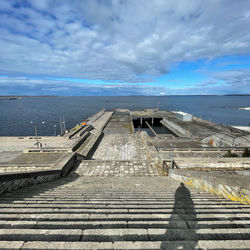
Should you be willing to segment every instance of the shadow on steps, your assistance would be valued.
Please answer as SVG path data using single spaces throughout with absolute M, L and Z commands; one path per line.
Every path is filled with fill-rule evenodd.
M 164 240 L 161 245 L 161 249 L 168 249 L 167 241 L 176 241 L 174 247 L 172 244 L 173 249 L 186 249 L 187 246 L 189 250 L 190 249 L 195 249 L 196 243 L 198 242 L 194 240 L 197 239 L 196 232 L 196 225 L 193 225 L 192 229 L 191 229 L 187 220 L 186 214 L 188 213 L 192 217 L 192 221 L 197 223 L 196 218 L 196 213 L 194 208 L 194 204 L 192 200 L 190 191 L 182 182 L 176 190 L 175 195 L 175 201 L 173 210 L 170 219 L 169 224 L 169 228 L 174 228 L 179 229 L 177 228 L 183 229 L 184 222 L 188 230 L 188 238 L 192 239 L 192 241 L 188 242 L 188 247 L 186 244 L 187 235 L 180 234 L 181 230 L 167 230 L 162 240 Z M 178 214 L 178 222 L 176 219 L 176 214 Z M 162 239 L 157 239 L 160 240 Z

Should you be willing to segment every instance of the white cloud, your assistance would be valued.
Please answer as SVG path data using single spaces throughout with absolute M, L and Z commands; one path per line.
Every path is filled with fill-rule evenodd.
M 41 75 L 96 79 L 124 82 L 134 82 L 147 81 L 145 75 L 153 76 L 167 73 L 171 65 L 175 63 L 203 58 L 212 58 L 232 54 L 246 54 L 250 52 L 250 35 L 249 31 L 250 23 L 249 15 L 250 1 L 217 1 L 213 0 L 209 1 L 197 0 L 193 1 L 159 0 L 145 0 L 107 1 L 87 0 L 83 1 L 73 0 L 69 1 L 51 0 L 29 0 L 30 4 L 20 8 L 11 6 L 9 1 L 1 0 L 1 8 L 7 11 L 1 13 L 0 38 L 0 73 L 12 75 L 17 74 Z

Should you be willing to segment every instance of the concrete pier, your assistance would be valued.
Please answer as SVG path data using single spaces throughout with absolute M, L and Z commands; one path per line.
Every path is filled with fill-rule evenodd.
M 43 147 L 35 147 L 36 137 L 0 137 L 0 249 L 226 249 L 248 249 L 250 244 L 250 157 L 241 157 L 243 151 L 250 146 L 250 133 L 232 127 L 216 124 L 193 117 L 191 121 L 178 120 L 173 112 L 152 110 L 134 111 L 121 109 L 112 111 L 101 111 L 86 120 L 81 124 L 60 137 L 40 137 Z M 236 158 L 222 157 L 229 151 L 236 154 Z

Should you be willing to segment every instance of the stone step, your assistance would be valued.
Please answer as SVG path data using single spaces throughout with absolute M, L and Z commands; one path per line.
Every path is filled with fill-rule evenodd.
M 217 229 L 221 228 L 225 229 L 246 228 L 250 229 L 250 220 L 235 220 L 229 221 L 225 220 L 211 221 L 172 221 L 167 220 L 133 221 L 128 221 L 124 220 L 118 221 L 85 221 L 81 220 L 77 221 L 44 221 L 20 220 L 12 220 L 0 221 L 0 229 L 26 229 L 24 228 L 32 229 L 111 229 L 118 228 L 116 229 L 125 228 L 142 228 L 146 229 L 151 228 L 174 229 Z
M 54 203 L 59 202 L 69 203 L 73 202 L 78 203 L 78 202 L 83 203 L 108 203 L 112 204 L 113 203 L 121 202 L 121 204 L 140 203 L 153 203 L 158 204 L 171 203 L 175 203 L 175 199 L 173 198 L 167 198 L 163 199 L 157 198 L 142 198 L 140 197 L 131 199 L 119 198 L 109 198 L 111 199 L 105 198 L 98 198 L 70 198 L 72 197 L 66 198 L 55 197 L 53 198 L 28 198 L 21 200 L 16 200 L 15 203 L 19 203 L 26 202 L 26 203 L 33 202 L 38 202 L 36 203 L 43 202 L 50 202 Z M 192 201 L 194 203 L 205 203 L 209 201 L 210 203 L 209 199 L 205 198 L 204 199 L 200 198 L 193 198 Z M 215 205 L 216 201 L 217 203 L 224 200 L 222 199 L 217 199 L 213 201 Z M 6 202 L 11 201 L 11 199 L 2 199 L 2 202 Z M 183 199 L 179 199 L 179 201 L 180 205 L 182 201 L 184 202 L 187 200 Z
M 35 220 L 39 221 L 46 220 L 60 221 L 64 220 L 67 221 L 74 220 L 93 221 L 97 221 L 101 220 L 103 221 L 107 220 L 114 221 L 120 220 L 133 221 L 137 221 L 168 220 L 178 220 L 191 221 L 218 220 L 250 220 L 250 213 L 236 213 L 210 214 L 212 213 L 204 214 L 197 214 L 193 213 L 189 214 L 169 213 L 140 214 L 112 213 L 114 214 L 107 213 L 102 214 L 74 213 L 76 214 L 70 213 L 49 213 L 29 214 L 25 214 L 13 213 L 11 214 L 0 214 L 0 220 Z
M 174 208 L 178 209 L 178 208 L 182 209 L 184 205 L 182 204 L 174 205 L 176 204 L 162 205 L 153 204 L 149 205 L 138 204 L 132 205 L 127 205 L 123 204 L 122 206 L 119 204 L 113 205 L 115 204 L 93 204 L 95 205 L 89 204 L 67 204 L 69 203 L 61 204 L 45 204 L 33 203 L 29 204 L 25 203 L 18 203 L 14 204 L 4 203 L 0 205 L 0 209 L 11 208 L 21 208 L 19 209 L 26 208 L 34 208 L 38 209 L 49 208 L 59 209 L 64 208 L 69 208 L 76 209 L 80 208 L 91 209 L 103 209 L 101 208 L 110 209 L 172 209 Z M 244 205 L 240 206 L 237 204 L 232 204 L 227 206 L 223 205 L 213 204 L 198 205 L 200 204 L 193 205 L 185 204 L 185 209 L 190 209 L 188 208 L 197 209 L 211 209 L 215 212 L 216 210 L 221 208 L 234 211 L 240 209 L 242 210 L 240 211 L 245 211 L 245 209 L 249 209 L 249 205 Z
M 156 241 L 152 242 L 146 241 L 139 241 L 135 242 L 129 241 L 102 242 L 68 242 L 56 241 L 52 242 L 32 241 L 25 242 L 23 241 L 0 241 L 1 250 L 2 249 L 56 249 L 54 250 L 61 249 L 92 249 L 90 250 L 99 249 L 111 250 L 114 249 L 118 250 L 137 249 L 149 250 L 162 249 L 249 249 L 250 240 L 240 240 L 236 241 L 232 240 L 200 240 L 199 242 L 193 241 Z
M 79 229 L 41 229 L 0 229 L 0 241 L 64 241 L 68 242 L 81 241 L 106 242 L 123 241 L 188 241 L 211 240 L 250 240 L 250 228 L 230 229 L 195 229 L 197 230 L 189 229 L 164 229 L 154 228 L 144 229 L 138 228 L 134 229 L 130 228 L 123 228 L 121 229 L 87 229 L 83 230 Z
M 227 200 L 188 187 L 188 192 L 178 192 L 180 184 L 166 177 L 106 178 L 67 177 L 50 184 L 26 188 L 1 195 L 0 214 L 0 249 L 22 248 L 27 249 L 175 249 L 226 249 L 248 249 L 250 242 L 250 206 Z
M 108 201 L 91 201 L 89 200 L 88 202 L 71 200 L 67 201 L 67 202 L 63 200 L 56 200 L 52 201 L 49 201 L 50 205 L 69 205 L 74 204 L 92 206 L 99 205 L 103 206 L 104 205 L 111 206 L 115 205 L 124 206 L 132 206 L 130 205 L 137 206 L 139 202 L 134 201 L 128 202 L 130 201 L 124 202 L 122 200 L 118 201 L 112 201 L 114 202 Z M 160 206 L 169 205 L 173 205 L 176 203 L 173 201 L 160 202 L 148 201 L 142 201 L 141 200 L 140 205 L 155 205 Z M 48 201 L 44 200 L 43 201 L 39 200 L 38 201 L 34 200 L 32 201 L 14 201 L 13 204 L 24 204 L 28 205 L 37 204 L 48 204 L 48 202 Z M 196 201 L 193 206 L 198 205 L 210 205 L 212 204 L 217 206 L 218 202 L 211 202 L 204 200 L 206 201 Z M 227 203 L 225 202 L 220 205 L 226 206 L 230 206 L 233 204 L 231 203 Z M 6 205 L 10 202 L 5 202 Z
M 0 214 L 10 214 L 14 213 L 23 214 L 30 213 L 34 214 L 47 213 L 65 213 L 76 214 L 80 213 L 95 214 L 107 214 L 107 213 L 111 214 L 115 213 L 116 214 L 160 214 L 158 213 L 167 214 L 171 214 L 175 213 L 184 214 L 207 214 L 214 213 L 218 214 L 233 213 L 250 214 L 250 208 L 242 209 L 235 209 L 232 211 L 228 209 L 218 208 L 215 210 L 203 208 L 203 209 L 186 208 L 186 207 L 175 208 L 163 209 L 157 208 L 159 209 L 140 209 L 142 208 L 126 209 L 121 207 L 113 209 L 109 208 L 91 208 L 93 209 L 77 208 L 74 209 L 70 208 L 44 208 L 40 209 L 28 208 L 12 208 L 0 209 Z
M 0 229 L 0 241 L 79 241 L 81 237 L 82 233 L 82 229 L 61 230 L 56 230 L 36 229 L 37 230 L 31 229 Z
M 68 194 L 62 195 L 51 194 L 41 195 L 28 195 L 28 193 L 19 196 L 11 197 L 7 196 L 3 196 L 2 195 L 1 200 L 5 200 L 9 201 L 14 199 L 17 200 L 36 200 L 34 199 L 41 200 L 45 199 L 48 200 L 58 199 L 71 200 L 84 200 L 88 199 L 95 200 L 117 200 L 121 199 L 128 200 L 133 200 L 137 199 L 144 200 L 175 200 L 175 196 L 172 194 L 166 194 L 165 196 L 154 194 L 143 195 L 135 193 L 133 193 L 135 194 L 130 196 L 126 195 L 109 195 L 105 194 L 101 195 L 90 195 L 92 194 L 84 195 L 72 195 Z M 225 201 L 225 199 L 221 197 L 216 197 L 207 195 L 203 195 L 199 194 L 197 195 L 192 196 L 188 197 L 194 200 L 198 200 Z M 184 195 L 180 195 L 177 200 L 186 200 L 186 196 Z

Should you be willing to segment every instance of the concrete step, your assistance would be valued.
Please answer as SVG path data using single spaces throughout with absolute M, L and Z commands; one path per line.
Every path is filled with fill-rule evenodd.
M 145 229 L 137 228 L 133 229 L 129 228 L 123 228 L 121 229 L 87 229 L 83 230 L 79 229 L 18 229 L 0 229 L 0 241 L 63 241 L 67 242 L 84 241 L 103 242 L 126 241 L 189 241 L 210 240 L 250 240 L 250 228 L 230 229 L 196 229 L 198 230 L 190 229 L 165 229 L 153 228 Z
M 111 178 L 83 177 L 67 177 L 52 183 L 48 186 L 43 184 L 36 186 L 1 195 L 0 214 L 0 249 L 13 249 L 17 248 L 30 249 L 170 249 L 222 249 L 226 248 L 233 249 L 248 249 L 250 242 L 250 206 L 227 200 L 190 188 L 184 191 L 180 191 L 180 184 L 166 177 Z
M 23 214 L 27 214 L 32 213 L 30 214 L 51 213 L 65 213 L 76 214 L 80 213 L 95 214 L 108 214 L 106 213 L 113 214 L 171 214 L 175 213 L 182 214 L 194 214 L 194 208 L 190 208 L 188 209 L 184 207 L 175 208 L 163 209 L 157 208 L 159 209 L 143 209 L 139 208 L 129 209 L 119 207 L 114 209 L 110 208 L 92 208 L 88 209 L 82 208 L 74 208 L 76 209 L 68 208 L 37 208 L 39 209 L 31 208 L 12 208 L 0 209 L 0 214 L 10 214 L 14 213 Z M 235 209 L 232 211 L 228 209 L 218 208 L 216 210 L 208 209 L 195 209 L 195 214 L 212 214 L 210 213 L 223 214 L 237 213 L 246 214 L 250 214 L 250 208 L 244 209 Z
M 0 228 L 3 229 L 67 229 L 101 229 L 140 228 L 148 229 L 151 228 L 174 229 L 221 229 L 219 228 L 225 229 L 246 228 L 250 229 L 250 220 L 235 220 L 229 221 L 225 220 L 209 221 L 177 221 L 171 220 L 171 224 L 169 220 L 160 220 L 138 221 L 134 220 L 130 221 L 123 220 L 113 221 L 101 221 L 103 220 L 93 221 L 76 220 L 68 221 L 43 221 L 21 220 L 8 220 L 0 221 Z
M 214 221 L 225 220 L 250 220 L 250 214 L 244 213 L 232 213 L 226 214 L 228 213 L 220 214 L 184 214 L 174 213 L 168 214 L 164 213 L 144 214 L 131 214 L 115 213 L 97 214 L 79 213 L 75 214 L 65 213 L 51 213 L 29 214 L 22 214 L 15 213 L 11 214 L 0 214 L 0 220 L 27 220 L 48 221 L 70 221 L 70 220 L 74 221 L 78 220 L 87 221 L 100 221 L 98 220 L 106 221 L 119 221 L 123 220 L 124 221 L 153 221 L 151 220 L 166 221 L 172 220 L 179 221 L 199 221 L 210 220 Z
M 152 242 L 146 241 L 138 241 L 134 242 L 130 241 L 101 242 L 66 242 L 56 241 L 52 242 L 32 241 L 25 242 L 23 241 L 1 241 L 1 249 L 63 249 L 92 249 L 90 250 L 99 249 L 106 249 L 110 250 L 114 249 L 118 250 L 137 249 L 145 249 L 149 250 L 162 249 L 249 249 L 250 240 L 240 240 L 236 241 L 232 240 L 215 240 L 204 241 L 202 240 L 198 242 L 194 241 L 156 241 Z
M 47 208 L 58 209 L 69 208 L 76 209 L 80 208 L 89 209 L 103 209 L 101 208 L 110 209 L 164 209 L 172 209 L 174 208 L 179 209 L 177 208 L 182 209 L 184 205 L 180 204 L 178 206 L 173 203 L 174 204 L 161 205 L 153 204 L 149 205 L 137 204 L 133 205 L 123 204 L 121 208 L 121 204 L 110 204 L 106 203 L 105 205 L 101 204 L 73 204 L 75 203 L 70 204 L 64 203 L 66 204 L 51 204 L 29 203 L 31 204 L 25 203 L 18 203 L 14 204 L 4 203 L 0 205 L 0 209 L 13 208 L 21 208 L 19 209 L 26 208 L 38 209 Z M 220 206 L 216 204 L 209 204 L 201 205 L 197 204 L 199 205 L 185 205 L 186 210 L 187 209 L 191 208 L 192 209 L 212 209 L 212 212 L 216 212 L 216 209 L 220 209 Z M 226 206 L 225 205 L 221 208 L 228 210 L 227 211 L 233 212 L 239 209 L 243 211 L 249 210 L 249 206 L 245 206 L 239 207 L 239 205 L 231 205 L 233 204 Z

